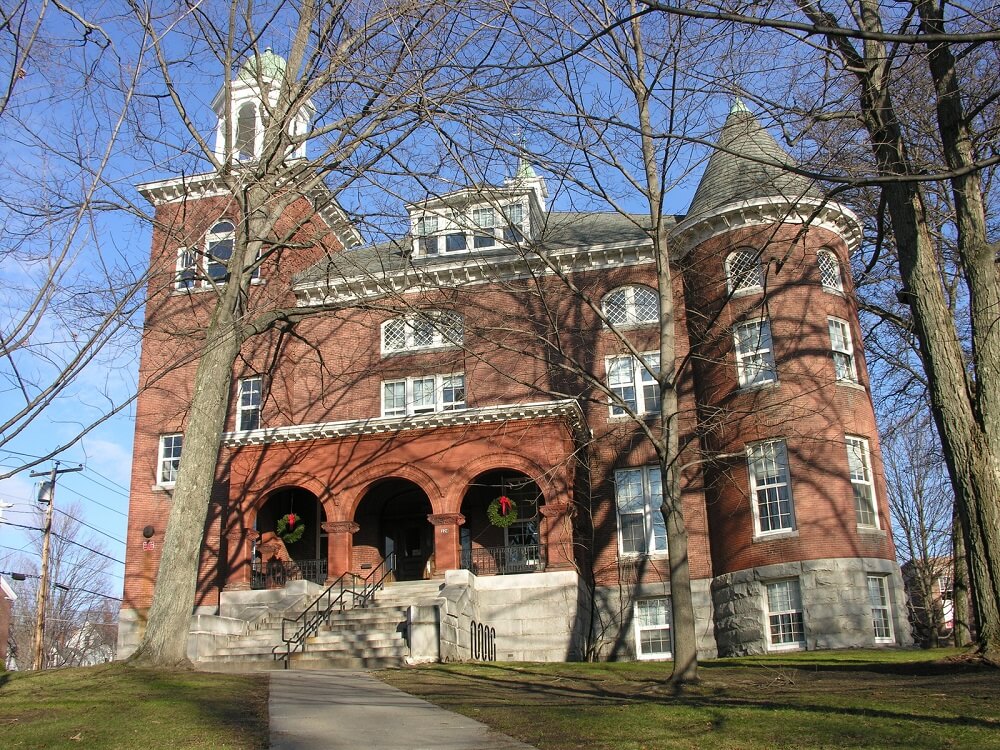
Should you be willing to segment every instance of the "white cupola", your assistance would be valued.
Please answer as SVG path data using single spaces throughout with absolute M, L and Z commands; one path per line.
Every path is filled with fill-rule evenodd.
M 268 48 L 260 55 L 255 55 L 245 62 L 231 85 L 231 101 L 228 108 L 225 100 L 226 88 L 222 87 L 213 100 L 212 106 L 218 118 L 214 154 L 221 161 L 251 161 L 259 159 L 264 149 L 263 141 L 267 120 L 277 103 L 281 86 L 285 78 L 286 60 Z M 307 133 L 315 110 L 308 100 L 293 113 L 288 124 L 288 134 L 294 137 Z M 301 141 L 290 150 L 289 158 L 302 158 L 306 157 L 306 141 Z M 231 146 L 231 153 L 226 155 L 227 127 Z

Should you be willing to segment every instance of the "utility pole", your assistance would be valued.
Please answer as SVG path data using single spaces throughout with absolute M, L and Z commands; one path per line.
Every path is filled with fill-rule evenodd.
M 48 595 L 49 559 L 51 529 L 56 483 L 58 474 L 81 471 L 83 466 L 67 469 L 59 469 L 59 464 L 57 460 L 48 474 L 49 478 L 48 482 L 43 482 L 39 491 L 38 502 L 45 502 L 46 489 L 48 506 L 45 513 L 42 558 L 41 563 L 42 567 L 37 598 L 37 608 L 34 650 L 33 669 L 37 671 L 43 669 L 45 613 Z M 41 477 L 46 476 L 46 472 L 31 472 L 30 477 Z

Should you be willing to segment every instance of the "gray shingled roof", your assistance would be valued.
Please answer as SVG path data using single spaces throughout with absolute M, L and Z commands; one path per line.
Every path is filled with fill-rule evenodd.
M 648 222 L 648 217 L 597 212 L 551 212 L 546 217 L 546 223 L 537 239 L 549 250 L 582 246 L 642 241 L 649 236 L 641 225 Z M 415 268 L 447 262 L 453 258 L 449 255 L 415 258 L 407 257 L 411 244 L 409 236 L 389 242 L 347 250 L 328 257 L 295 276 L 293 283 L 298 284 L 321 280 L 330 276 L 342 278 L 380 277 L 408 266 Z M 476 256 L 486 258 L 507 256 L 510 251 L 502 247 L 494 250 L 480 251 Z
M 731 203 L 762 198 L 785 198 L 793 202 L 807 196 L 821 199 L 822 193 L 813 180 L 782 168 L 797 166 L 796 162 L 761 125 L 755 117 L 740 103 L 736 103 L 727 119 L 689 208 L 687 218 L 700 217 Z

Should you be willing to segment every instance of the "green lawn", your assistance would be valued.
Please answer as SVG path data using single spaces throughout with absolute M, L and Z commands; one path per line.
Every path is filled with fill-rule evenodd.
M 267 675 L 251 676 L 127 668 L 119 663 L 89 668 L 53 670 L 36 673 L 0 673 L 0 749 L 9 750 L 16 748 L 130 749 L 163 747 L 205 750 L 261 750 L 268 746 L 267 717 Z
M 481 721 L 544 750 L 666 750 L 674 748 L 738 749 L 771 748 L 898 748 L 938 750 L 942 748 L 1000 748 L 1000 672 L 961 661 L 942 661 L 956 651 L 878 651 L 802 652 L 785 656 L 752 657 L 703 662 L 700 683 L 677 694 L 664 681 L 670 665 L 653 663 L 438 665 L 379 673 L 389 683 Z

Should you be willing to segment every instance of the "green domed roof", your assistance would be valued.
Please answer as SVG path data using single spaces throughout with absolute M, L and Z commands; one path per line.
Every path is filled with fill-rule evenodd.
M 256 55 L 247 60 L 240 69 L 239 76 L 245 80 L 255 80 L 259 77 L 263 79 L 278 80 L 284 77 L 286 66 L 286 60 L 275 53 L 268 47 L 260 56 Z

